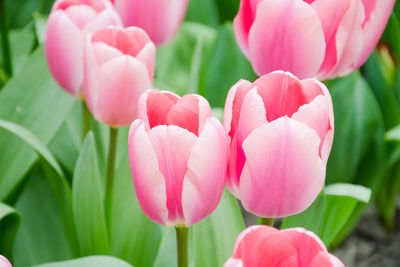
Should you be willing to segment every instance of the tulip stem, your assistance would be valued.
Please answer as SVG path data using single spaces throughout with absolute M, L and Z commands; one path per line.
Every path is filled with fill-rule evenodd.
M 118 129 L 116 128 L 110 127 L 110 131 L 109 148 L 108 155 L 107 174 L 106 178 L 105 201 L 105 208 L 106 220 L 108 223 L 108 227 L 109 233 L 111 233 L 111 229 L 112 207 L 113 192 L 114 182 L 115 166 L 116 150 L 118 133 Z
M 6 11 L 5 0 L 0 0 L 0 23 L 1 39 L 1 43 L 3 62 L 3 68 L 7 75 L 12 76 L 12 64 L 10 46 L 8 32 L 8 24 L 7 20 Z
M 91 114 L 85 102 L 85 100 L 82 100 L 82 136 L 82 140 L 84 140 L 87 134 L 90 130 L 91 128 L 90 126 Z
M 267 218 L 259 217 L 259 224 L 262 225 L 270 226 L 274 226 L 274 223 L 275 219 L 273 218 Z
M 175 226 L 176 231 L 177 247 L 178 267 L 188 267 L 188 227 L 184 227 L 177 226 L 176 228 Z

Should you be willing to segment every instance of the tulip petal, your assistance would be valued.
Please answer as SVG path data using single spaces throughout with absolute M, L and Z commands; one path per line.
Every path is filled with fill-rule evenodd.
M 239 259 L 229 258 L 227 262 L 222 266 L 224 267 L 243 267 L 243 262 Z
M 157 156 L 159 169 L 163 175 L 165 180 L 167 199 L 166 203 L 168 211 L 168 224 L 174 225 L 184 224 L 185 220 L 184 213 L 182 209 L 182 190 L 184 182 L 184 178 L 188 168 L 188 161 L 193 147 L 197 139 L 193 133 L 179 127 L 172 125 L 169 126 L 161 125 L 151 129 L 149 133 L 149 137 Z
M 240 180 L 240 199 L 247 210 L 261 217 L 271 218 L 276 217 L 284 217 L 298 213 L 309 207 L 323 188 L 325 177 L 325 167 L 319 155 L 319 149 L 320 139 L 315 131 L 304 124 L 288 118 L 284 117 L 256 129 L 247 137 L 243 144 L 246 160 Z
M 226 134 L 220 122 L 214 118 L 209 118 L 205 124 L 204 128 L 192 149 L 187 165 L 188 167 L 183 183 L 182 200 L 183 212 L 188 225 L 192 225 L 211 214 L 217 206 L 221 198 L 225 182 L 226 169 L 228 152 L 228 142 Z
M 94 81 L 92 86 L 99 86 L 96 88 L 85 88 L 85 93 L 90 92 L 91 99 L 86 98 L 93 103 L 88 106 L 96 119 L 108 125 L 118 127 L 129 125 L 137 116 L 137 102 L 140 94 L 152 86 L 149 79 L 147 70 L 141 62 L 129 56 L 122 56 L 106 63 L 100 67 L 98 82 Z
M 289 228 L 291 229 L 282 230 L 281 233 L 289 239 L 294 247 L 297 249 L 299 266 L 311 266 L 311 263 L 316 255 L 321 252 L 325 254 L 328 254 L 324 244 L 313 232 L 306 230 L 302 228 Z M 318 265 L 321 266 L 328 266 L 326 265 Z
M 144 123 L 140 120 L 135 120 L 132 125 L 129 132 L 128 148 L 131 169 L 136 193 L 140 206 L 149 218 L 158 223 L 165 225 L 168 218 L 168 212 L 166 204 L 167 200 L 165 183 L 163 174 L 159 171 L 159 167 L 157 159 L 157 155 L 144 128 Z
M 288 72 L 276 71 L 263 76 L 256 80 L 253 84 L 257 89 L 258 94 L 262 97 L 264 104 L 268 121 L 272 121 L 284 116 L 292 116 L 300 107 L 309 102 L 305 93 L 307 91 L 296 77 Z
M 278 230 L 271 227 L 259 226 L 255 226 L 244 230 L 245 234 L 238 237 L 235 246 L 232 258 L 238 258 L 243 262 L 243 266 L 261 267 L 266 266 L 270 267 L 291 266 L 295 267 L 299 266 L 297 263 L 297 249 L 291 244 L 289 239 L 282 235 Z
M 82 93 L 83 77 L 83 37 L 80 31 L 62 11 L 56 11 L 50 15 L 47 25 L 45 41 L 46 58 L 51 72 L 59 85 L 75 97 L 81 97 Z
M 385 28 L 396 1 L 394 0 L 380 0 L 378 5 L 378 0 L 362 0 L 365 10 L 366 15 L 365 20 L 363 24 L 363 34 L 364 46 L 361 53 L 358 63 L 354 68 L 355 69 L 359 68 L 366 61 L 376 45 Z
M 325 53 L 325 40 L 322 26 L 320 21 L 318 15 L 313 8 L 302 0 L 265 0 L 258 4 L 256 17 L 249 34 L 249 51 L 250 59 L 255 70 L 260 75 L 264 74 L 277 70 L 285 70 L 293 73 L 300 78 L 308 78 L 316 75 L 323 62 Z
M 138 102 L 138 117 L 144 121 L 146 125 L 146 130 L 149 130 L 157 125 L 166 124 L 166 118 L 170 109 L 173 107 L 180 98 L 180 97 L 168 91 L 160 91 L 151 89 L 146 91 L 146 93 L 142 94 Z
M 96 10 L 95 10 L 89 6 L 85 5 L 73 5 L 69 7 L 64 11 L 68 17 L 76 26 L 81 31 L 84 29 L 85 25 L 96 18 L 97 14 Z
M 105 27 L 110 25 L 115 26 L 121 26 L 123 25 L 121 20 L 119 16 L 113 8 L 106 8 L 105 10 L 100 13 L 86 24 L 83 29 L 85 33 L 89 33 L 97 31 Z
M 154 68 L 156 53 L 156 48 L 153 42 L 148 42 L 138 54 L 136 57 L 139 61 L 140 61 L 145 65 L 149 72 L 149 77 L 151 81 L 153 81 L 154 73 Z

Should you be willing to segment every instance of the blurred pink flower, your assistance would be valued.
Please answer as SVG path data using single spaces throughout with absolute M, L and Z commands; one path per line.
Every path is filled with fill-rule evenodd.
M 48 20 L 45 41 L 45 47 L 47 60 L 50 71 L 57 82 L 60 86 L 72 95 L 78 98 L 83 97 L 83 48 L 86 35 L 91 32 L 102 28 L 108 25 L 122 25 L 121 19 L 108 0 L 57 0 L 54 4 Z
M 347 75 L 358 68 L 365 62 L 376 45 L 386 25 L 396 0 L 378 0 L 271 0 L 241 0 L 240 10 L 234 21 L 234 26 L 236 38 L 241 49 L 251 62 L 256 72 L 260 75 L 276 70 L 290 71 L 300 78 L 316 77 L 324 79 Z
M 146 90 L 151 88 L 153 77 L 156 49 L 147 34 L 142 29 L 135 27 L 123 28 L 112 26 L 108 26 L 89 35 L 86 41 L 84 66 L 85 74 L 84 91 L 87 104 L 89 109 L 97 120 L 110 126 L 117 127 L 129 126 L 137 116 L 137 102 L 140 95 Z
M 132 124 L 129 134 L 129 155 L 134 185 L 139 203 L 147 216 L 154 221 L 163 225 L 192 225 L 210 215 L 218 205 L 224 188 L 226 171 L 228 147 L 228 139 L 220 122 L 212 117 L 210 105 L 203 97 L 196 95 L 186 95 L 182 98 L 170 92 L 151 90 L 141 96 L 139 103 L 139 119 Z
M 8 258 L 3 257 L 5 256 L 0 255 L 0 267 L 12 267 L 11 263 L 6 259 Z
M 326 87 L 315 79 L 299 80 L 290 73 L 277 71 L 261 77 L 253 83 L 242 80 L 232 87 L 228 94 L 224 112 L 224 128 L 231 138 L 230 145 L 230 156 L 228 170 L 227 187 L 233 194 L 241 200 L 244 207 L 249 211 L 261 217 L 284 217 L 301 212 L 310 206 L 324 186 L 326 165 L 333 141 L 334 128 L 334 118 L 331 97 Z
M 271 267 L 291 266 L 308 267 L 344 267 L 344 264 L 336 257 L 328 252 L 322 241 L 313 233 L 302 228 L 292 228 L 279 231 L 273 227 L 265 226 L 253 226 L 244 230 L 238 237 L 235 244 L 232 257 L 225 263 L 224 267 L 262 267 L 266 266 Z
M 137 26 L 143 28 L 148 33 L 150 37 L 156 45 L 161 45 L 172 39 L 176 34 L 185 15 L 188 3 L 188 0 L 115 0 L 113 2 L 123 21 L 126 26 Z

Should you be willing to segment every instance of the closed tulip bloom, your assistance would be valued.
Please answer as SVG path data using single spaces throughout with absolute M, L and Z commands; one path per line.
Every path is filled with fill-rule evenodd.
M 253 83 L 242 80 L 232 87 L 228 94 L 224 112 L 224 128 L 231 138 L 227 185 L 228 189 L 239 199 L 247 210 L 261 217 L 269 218 L 284 217 L 298 213 L 310 206 L 324 186 L 326 165 L 333 141 L 333 109 L 330 95 L 326 87 L 315 79 L 298 80 L 293 74 L 277 71 L 261 77 Z
M 139 119 L 134 121 L 129 131 L 129 155 L 131 168 L 136 194 L 140 205 L 147 216 L 154 221 L 160 224 L 170 226 L 189 226 L 203 219 L 212 213 L 219 203 L 223 190 L 225 181 L 228 149 L 228 139 L 220 122 L 211 116 L 211 110 L 207 101 L 199 95 L 186 95 L 182 98 L 172 93 L 164 91 L 149 90 L 139 99 Z
M 88 36 L 85 47 L 85 88 L 84 92 L 86 101 L 89 109 L 96 120 L 113 127 L 120 127 L 129 126 L 137 116 L 137 102 L 140 95 L 146 90 L 151 88 L 153 77 L 156 49 L 147 34 L 141 29 L 136 27 L 132 27 L 124 29 L 119 27 L 109 26 L 93 33 Z
M 251 62 L 256 72 L 261 75 L 277 70 L 290 71 L 301 79 L 315 77 L 324 79 L 347 75 L 358 68 L 365 62 L 376 45 L 386 25 L 396 0 L 380 0 L 379 5 L 377 0 L 261 0 L 241 0 L 240 9 L 234 21 L 234 26 L 236 38 L 241 49 Z
M 12 267 L 11 263 L 6 259 L 8 258 L 3 257 L 5 256 L 0 255 L 0 267 Z
M 47 23 L 45 42 L 46 55 L 49 68 L 54 78 L 60 86 L 72 95 L 78 98 L 83 97 L 83 61 L 84 41 L 87 34 L 102 28 L 108 25 L 122 25 L 121 19 L 114 9 L 110 2 L 106 0 L 57 0 L 54 4 Z
M 224 267 L 279 267 L 283 266 L 292 267 L 344 267 L 344 264 L 336 257 L 328 252 L 322 241 L 313 233 L 302 228 L 293 228 L 280 231 L 272 227 L 266 226 L 253 226 L 244 230 L 238 237 L 234 246 L 232 257 L 225 263 Z
M 188 3 L 188 0 L 119 0 L 114 0 L 113 2 L 122 19 L 125 26 L 137 26 L 144 29 L 149 35 L 153 42 L 157 45 L 161 45 L 172 39 L 176 34 L 185 15 Z

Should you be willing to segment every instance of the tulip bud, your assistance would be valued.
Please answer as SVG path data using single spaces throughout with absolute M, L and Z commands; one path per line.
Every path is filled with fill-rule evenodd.
M 314 233 L 301 228 L 292 228 L 279 231 L 280 230 L 267 226 L 251 226 L 243 231 L 238 237 L 234 246 L 232 257 L 225 263 L 224 267 L 260 267 L 267 266 L 271 267 L 280 266 L 298 266 L 321 267 L 344 267 L 344 264 L 336 257 L 328 252 L 324 244 Z
M 122 23 L 119 16 L 115 11 L 109 1 L 105 0 L 57 0 L 54 4 L 48 20 L 45 41 L 45 47 L 47 60 L 49 68 L 54 78 L 60 86 L 73 96 L 80 98 L 83 96 L 83 51 L 84 41 L 87 34 L 108 25 L 121 25 Z
M 137 102 L 140 95 L 146 90 L 151 88 L 154 69 L 156 48 L 146 33 L 140 28 L 132 27 L 124 29 L 119 27 L 109 26 L 89 35 L 86 41 L 85 48 L 85 59 L 84 63 L 85 75 L 85 98 L 89 109 L 96 120 L 113 127 L 118 127 L 129 126 L 137 116 Z
M 12 267 L 11 263 L 6 259 L 8 258 L 3 257 L 5 256 L 0 255 L 0 267 Z
M 314 201 L 324 185 L 326 165 L 333 141 L 333 110 L 331 97 L 326 87 L 315 79 L 298 80 L 293 74 L 277 71 L 261 77 L 253 83 L 242 80 L 230 89 L 225 106 L 224 115 L 224 128 L 231 138 L 227 185 L 228 189 L 241 200 L 243 205 L 248 211 L 265 218 L 284 217 L 304 211 Z
M 187 95 L 181 98 L 173 93 L 149 90 L 139 98 L 139 119 L 132 123 L 129 134 L 129 155 L 134 184 L 138 200 L 145 214 L 151 219 L 159 224 L 171 226 L 189 226 L 203 219 L 212 213 L 219 203 L 224 187 L 226 171 L 228 147 L 226 134 L 220 122 L 211 116 L 211 108 L 205 99 L 197 95 Z
M 367 59 L 380 38 L 387 23 L 396 0 L 383 0 L 379 1 L 373 0 L 268 0 L 241 0 L 241 5 L 237 16 L 234 21 L 234 26 L 236 38 L 241 49 L 251 62 L 256 72 L 261 75 L 277 70 L 289 71 L 303 79 L 317 76 L 321 79 L 331 78 L 347 75 L 361 66 Z
M 188 3 L 188 0 L 115 0 L 114 3 L 116 9 L 120 15 L 123 21 L 125 26 L 137 26 L 144 29 L 149 35 L 153 42 L 157 45 L 163 44 L 172 39 L 176 34 L 185 15 Z

